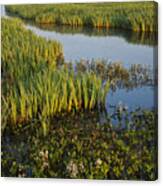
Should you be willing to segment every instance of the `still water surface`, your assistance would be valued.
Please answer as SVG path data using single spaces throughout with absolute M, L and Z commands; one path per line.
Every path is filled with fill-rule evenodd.
M 155 46 L 151 45 L 135 44 L 127 42 L 125 38 L 121 36 L 118 36 L 117 32 L 116 31 L 115 36 L 113 31 L 112 30 L 111 35 L 102 35 L 102 32 L 100 36 L 96 35 L 86 35 L 83 28 L 80 33 L 74 33 L 75 27 L 71 33 L 70 28 L 68 33 L 61 32 L 63 27 L 59 28 L 55 28 L 55 25 L 53 30 L 44 30 L 32 25 L 27 25 L 27 28 L 31 30 L 38 35 L 46 38 L 52 40 L 57 40 L 61 42 L 63 46 L 65 59 L 69 61 L 73 61 L 83 59 L 105 59 L 109 61 L 121 61 L 126 67 L 131 65 L 132 64 L 146 64 L 152 66 L 153 66 L 153 50 Z M 66 27 L 64 28 L 65 32 L 66 32 Z M 82 33 L 83 30 L 84 33 Z

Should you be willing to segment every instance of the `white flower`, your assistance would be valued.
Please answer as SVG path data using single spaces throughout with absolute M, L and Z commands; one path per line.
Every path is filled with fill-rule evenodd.
M 39 154 L 41 157 L 44 156 L 44 152 L 42 151 L 40 151 Z
M 72 159 L 68 164 L 67 167 L 68 172 L 69 172 L 71 177 L 76 177 L 78 173 L 78 167 L 77 166 L 73 161 Z
M 85 171 L 84 170 L 84 164 L 81 162 L 79 165 L 81 172 Z
M 96 166 L 98 166 L 102 164 L 102 161 L 99 157 L 96 161 Z

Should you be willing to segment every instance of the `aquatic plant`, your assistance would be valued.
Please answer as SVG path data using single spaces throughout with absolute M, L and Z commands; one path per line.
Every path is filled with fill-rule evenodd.
M 157 14 L 156 16 L 157 8 L 157 4 L 154 2 L 125 2 L 121 3 L 90 3 L 84 4 L 80 3 L 74 4 L 53 4 L 47 5 L 49 4 L 39 5 L 10 5 L 6 6 L 7 11 L 21 17 L 21 18 L 33 20 L 37 23 L 46 24 L 52 23 L 58 25 L 68 25 L 73 27 L 84 26 L 98 28 L 98 29 L 103 27 L 108 28 L 113 28 L 130 29 L 136 31 L 148 31 L 150 32 L 157 31 Z
M 4 127 L 8 124 L 23 124 L 37 118 L 41 124 L 44 136 L 46 136 L 49 127 L 46 119 L 49 117 L 53 117 L 56 115 L 61 115 L 64 113 L 72 113 L 96 110 L 105 110 L 105 98 L 110 88 L 114 89 L 117 85 L 122 86 L 119 82 L 123 82 L 124 86 L 130 87 L 129 83 L 131 80 L 131 87 L 135 86 L 134 85 L 132 80 L 138 84 L 146 82 L 150 79 L 147 68 L 140 65 L 134 65 L 128 70 L 123 67 L 121 63 L 110 63 L 108 64 L 104 61 L 81 61 L 73 68 L 72 64 L 64 64 L 57 68 L 55 62 L 49 63 L 46 60 L 52 52 L 50 46 L 54 44 L 54 48 L 56 43 L 50 43 L 35 36 L 30 32 L 27 31 L 23 28 L 21 20 L 19 25 L 19 20 L 12 20 L 2 19 L 2 37 L 3 41 L 2 44 L 3 48 L 2 53 L 2 97 L 3 99 L 2 104 L 4 108 L 3 113 Z M 41 43 L 39 45 L 41 49 L 36 48 L 36 54 L 32 55 L 35 50 L 30 51 L 29 37 L 33 38 L 33 42 L 41 39 Z M 25 39 L 23 43 L 24 48 L 27 44 L 27 48 L 23 49 L 19 40 L 21 37 Z M 23 34 L 18 38 L 17 34 L 18 30 L 22 30 Z M 42 42 L 47 44 L 43 44 L 49 48 L 49 52 L 46 48 L 42 48 L 42 43 Z M 39 61 L 35 61 L 34 55 L 38 55 Z M 17 44 L 18 47 L 13 48 L 13 44 Z M 138 82 L 137 77 L 141 77 L 141 81 Z M 13 29 L 12 36 L 11 36 L 11 29 Z M 10 43 L 8 39 L 8 38 L 10 38 Z M 144 78 L 142 78 L 142 73 Z
M 3 74 L 2 93 L 4 112 L 3 116 L 8 116 L 3 118 L 5 127 L 8 124 L 15 126 L 15 124 L 23 124 L 31 120 L 36 119 L 40 121 L 43 131 L 43 135 L 46 136 L 48 129 L 48 124 L 46 119 L 49 117 L 54 117 L 55 115 L 59 115 L 65 112 L 74 112 L 97 109 L 99 107 L 104 109 L 106 93 L 108 92 L 110 84 L 109 81 L 103 82 L 101 78 L 96 76 L 94 72 L 84 72 L 86 73 L 76 72 L 64 65 L 56 68 L 56 58 L 59 51 L 60 44 L 56 42 L 50 42 L 36 36 L 31 32 L 27 31 L 23 26 L 23 23 L 19 20 L 2 19 L 2 37 L 3 41 L 2 44 L 3 48 L 2 53 L 2 70 Z M 54 61 L 49 63 L 47 60 L 51 55 L 54 57 Z M 11 38 L 11 29 L 13 30 Z M 8 49 L 12 48 L 12 50 Z
M 130 129 L 126 128 L 118 128 L 110 122 L 106 122 L 105 124 L 99 124 L 98 113 L 96 112 L 89 112 L 82 114 L 78 114 L 72 115 L 68 114 L 48 120 L 50 123 L 50 129 L 47 136 L 43 136 L 39 129 L 40 129 L 40 123 L 36 121 L 33 125 L 29 122 L 27 127 L 21 128 L 17 127 L 17 133 L 9 135 L 11 131 L 8 127 L 3 134 L 2 139 L 2 176 L 40 177 L 61 178 L 110 179 L 149 180 L 153 180 L 157 179 L 157 141 L 156 137 L 157 123 L 157 115 L 155 112 L 146 110 L 141 110 L 130 113 L 126 113 L 132 123 Z
M 43 70 L 43 72 L 34 75 L 26 81 L 19 80 L 18 82 L 15 82 L 14 86 L 10 89 L 7 97 L 3 95 L 3 99 L 8 103 L 5 105 L 7 110 L 11 108 L 9 115 L 9 119 L 10 123 L 19 123 L 26 122 L 31 119 L 36 117 L 37 119 L 41 114 L 41 120 L 44 131 L 46 130 L 43 118 L 52 117 L 61 113 L 66 112 L 90 110 L 97 108 L 100 104 L 104 109 L 106 95 L 109 90 L 110 84 L 108 80 L 104 85 L 102 80 L 93 73 L 88 73 L 82 74 L 78 73 L 76 74 L 72 71 L 70 72 L 66 69 L 61 69 L 57 70 L 53 69 L 48 70 L 48 68 Z
M 116 90 L 117 88 L 121 88 L 132 89 L 132 88 L 144 85 L 154 85 L 155 74 L 153 72 L 150 66 L 141 64 L 131 64 L 130 68 L 125 68 L 122 63 L 123 62 L 109 62 L 105 60 L 89 60 L 91 61 L 85 60 L 80 60 L 79 62 L 74 65 L 75 70 L 79 72 L 94 72 L 96 75 L 101 77 L 103 81 L 108 80 L 110 81 L 110 87 L 112 90 Z
M 12 73 L 10 77 L 13 78 L 14 75 L 19 75 L 19 74 L 18 70 L 17 73 L 15 68 L 19 67 L 17 66 L 19 65 L 24 66 L 24 70 L 23 67 L 21 69 L 25 71 L 26 67 L 31 69 L 31 72 L 39 62 L 43 61 L 48 63 L 52 63 L 57 65 L 62 58 L 63 60 L 63 52 L 62 47 L 60 43 L 56 41 L 48 41 L 45 39 L 37 36 L 27 29 L 26 30 L 22 21 L 18 19 L 8 19 L 2 18 L 2 57 L 1 55 L 2 63 L 2 74 L 4 74 L 4 76 L 7 76 L 6 72 L 7 70 L 5 69 L 9 69 L 13 72 Z M 13 62 L 12 66 L 9 65 Z

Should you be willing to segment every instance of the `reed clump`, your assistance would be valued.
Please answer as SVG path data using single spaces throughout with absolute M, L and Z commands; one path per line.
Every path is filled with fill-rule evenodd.
M 110 28 L 114 28 L 129 29 L 135 31 L 140 31 L 144 32 L 145 31 L 150 32 L 157 31 L 157 14 L 156 16 L 157 9 L 157 4 L 153 2 L 127 2 L 121 3 L 98 3 L 76 4 L 53 4 L 47 5 L 49 4 L 43 5 L 13 5 L 7 6 L 7 11 L 15 14 L 25 19 L 33 20 L 37 23 L 46 24 L 52 23 L 58 25 L 68 25 L 74 27 L 83 26 L 87 26 L 97 28 L 101 28 L 103 27 L 108 29 Z
M 31 70 L 41 61 L 45 61 L 48 63 L 58 64 L 59 63 L 63 60 L 63 51 L 62 46 L 59 42 L 55 41 L 48 41 L 45 39 L 37 36 L 27 29 L 26 30 L 22 21 L 18 19 L 7 19 L 3 18 L 2 21 L 2 56 L 1 58 L 3 62 L 2 65 L 2 70 L 8 69 L 10 64 L 8 63 L 12 63 L 17 65 L 15 67 L 18 68 L 18 64 L 19 65 L 31 66 Z M 12 71 L 14 71 L 14 66 L 13 64 L 12 67 Z
M 36 36 L 31 32 L 27 31 L 23 26 L 22 22 L 16 19 L 2 19 L 2 44 L 3 48 L 2 53 L 2 104 L 7 117 L 4 121 L 11 124 L 22 124 L 34 119 L 38 119 L 41 121 L 45 121 L 47 117 L 52 117 L 56 115 L 60 115 L 65 112 L 68 113 L 74 113 L 74 112 L 91 110 L 99 108 L 101 109 L 105 107 L 105 98 L 110 86 L 110 81 L 104 81 L 93 72 L 87 72 L 83 73 L 74 71 L 74 69 L 69 68 L 64 65 L 56 68 L 56 63 L 55 58 L 61 51 L 61 45 L 57 42 L 50 42 Z M 46 60 L 51 57 L 52 54 L 54 57 L 54 61 L 49 63 Z M 35 55 L 38 55 L 38 60 L 36 60 Z
M 59 115 L 65 112 L 69 113 L 74 112 L 97 109 L 99 106 L 104 108 L 106 95 L 109 89 L 110 83 L 109 81 L 103 82 L 101 78 L 96 76 L 94 73 L 87 73 L 83 74 L 79 73 L 75 74 L 73 70 L 69 72 L 67 69 L 63 69 L 57 70 L 58 69 L 51 70 L 47 69 L 32 76 L 27 79 L 26 81 L 20 80 L 13 85 L 12 89 L 8 90 L 8 96 L 4 95 L 2 103 L 6 110 L 10 110 L 8 118 L 10 123 L 22 123 L 30 120 L 33 118 L 37 118 L 41 115 L 42 118 L 52 117 L 56 115 Z

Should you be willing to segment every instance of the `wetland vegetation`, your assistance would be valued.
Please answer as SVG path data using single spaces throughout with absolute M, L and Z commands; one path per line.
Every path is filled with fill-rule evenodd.
M 130 29 L 136 31 L 157 31 L 157 25 L 154 20 L 157 15 L 155 14 L 156 6 L 153 2 L 137 2 L 133 3 L 102 3 L 94 4 L 96 3 L 84 4 L 60 4 L 50 5 L 46 4 L 42 5 L 13 5 L 7 6 L 7 11 L 14 13 L 23 18 L 33 20 L 37 23 L 45 24 L 49 23 L 53 23 L 57 25 L 67 25 L 75 27 L 81 26 L 85 26 L 99 28 L 103 27 L 108 28 L 112 27 L 113 28 Z
M 107 112 L 106 103 L 112 101 L 107 99 L 110 92 L 115 92 L 121 89 L 128 91 L 133 90 L 139 87 L 157 87 L 157 78 L 153 66 L 149 66 L 145 64 L 131 64 L 127 67 L 121 62 L 109 62 L 104 59 L 81 59 L 75 62 L 70 60 L 65 59 L 63 44 L 56 39 L 51 40 L 38 36 L 26 27 L 26 22 L 18 18 L 9 17 L 7 18 L 2 18 L 2 42 L 1 67 L 2 77 L 1 84 L 2 88 L 1 95 L 1 105 L 2 103 L 1 120 L 2 141 L 1 148 L 1 164 L 2 176 L 13 177 L 41 177 L 60 178 L 105 179 L 146 180 L 153 180 L 157 179 L 157 102 L 156 97 L 150 98 L 154 100 L 156 105 L 152 105 L 152 108 L 136 108 L 132 110 L 125 105 L 112 105 L 114 112 Z M 141 31 L 156 31 L 155 12 L 154 10 L 155 4 L 148 2 L 146 3 L 109 3 L 91 4 L 27 5 L 10 5 L 6 6 L 8 12 L 12 13 L 24 19 L 32 20 L 35 25 L 40 24 L 41 29 L 49 29 L 47 23 L 53 23 L 60 33 L 71 32 L 70 26 L 79 28 L 75 32 L 83 32 L 79 29 L 89 26 L 96 30 L 98 36 L 99 31 L 98 28 L 105 27 L 110 29 L 110 27 L 139 31 L 137 37 Z M 157 46 L 157 41 L 155 35 L 147 32 L 144 37 L 142 45 Z M 65 30 L 60 31 L 58 25 L 68 25 Z M 104 35 L 109 35 L 110 31 L 106 31 Z M 94 34 L 89 30 L 88 36 Z

